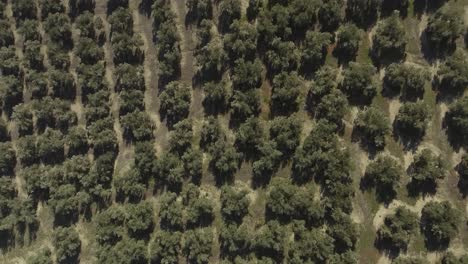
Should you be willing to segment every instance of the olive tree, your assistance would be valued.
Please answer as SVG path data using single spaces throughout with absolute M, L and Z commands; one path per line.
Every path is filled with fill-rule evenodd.
M 402 94 L 403 99 L 410 99 L 421 98 L 424 93 L 426 81 L 428 81 L 430 78 L 429 72 L 424 69 L 425 68 L 415 66 L 408 64 L 401 64 L 393 63 L 388 66 L 383 80 L 384 90 L 387 94 L 391 96 L 393 95 Z
M 458 165 L 457 164 L 457 169 L 459 176 L 459 180 L 458 185 L 459 189 L 463 196 L 466 196 L 468 193 L 468 154 L 464 154 L 462 157 L 462 159 Z
M 81 242 L 78 233 L 74 227 L 60 227 L 54 231 L 54 236 L 53 243 L 56 249 L 56 254 L 58 263 L 73 263 L 77 262 L 80 254 L 81 248 Z
M 221 213 L 225 222 L 241 223 L 244 216 L 247 215 L 250 202 L 250 198 L 246 195 L 249 193 L 245 190 L 236 190 L 236 188 L 228 186 L 223 186 L 221 190 Z
M 340 27 L 338 31 L 337 40 L 336 46 L 333 52 L 334 55 L 338 58 L 340 62 L 344 62 L 344 63 L 355 60 L 359 49 L 359 45 L 361 37 L 361 31 L 356 25 L 352 23 L 348 23 Z
M 399 17 L 399 12 L 394 12 L 390 17 L 386 19 L 381 22 L 377 29 L 373 39 L 373 52 L 376 58 L 381 60 L 382 62 L 399 60 L 404 58 L 407 41 L 406 36 L 405 27 Z
M 391 130 L 390 122 L 388 117 L 380 110 L 374 107 L 369 107 L 359 112 L 357 117 L 354 122 L 356 132 L 360 139 L 361 143 L 368 144 L 378 149 L 381 149 L 385 147 L 385 137 L 390 134 Z
M 436 55 L 442 55 L 449 52 L 454 49 L 456 39 L 463 33 L 464 23 L 460 11 L 452 7 L 446 6 L 441 8 L 434 13 L 429 17 L 427 26 L 425 32 L 430 46 Z
M 424 136 L 431 114 L 427 106 L 424 102 L 421 101 L 413 103 L 412 102 L 403 104 L 400 108 L 395 120 L 397 127 L 404 136 L 413 140 L 420 140 Z
M 468 56 L 465 52 L 461 50 L 457 50 L 452 56 L 448 57 L 445 61 L 441 66 L 437 73 L 437 78 L 440 80 L 439 89 L 441 92 L 445 92 L 450 94 L 461 95 L 465 91 L 468 86 Z
M 190 230 L 184 233 L 184 242 L 182 250 L 183 253 L 189 263 L 201 264 L 208 263 L 211 256 L 211 250 L 213 242 L 213 233 L 211 228 L 202 228 L 200 229 Z
M 396 189 L 398 188 L 401 175 L 403 171 L 402 167 L 397 160 L 393 156 L 382 154 L 369 164 L 366 169 L 365 176 L 368 185 L 375 186 L 376 190 L 376 194 L 379 200 L 387 203 L 391 201 L 396 195 Z
M 463 97 L 449 106 L 449 109 L 445 117 L 445 121 L 447 125 L 449 138 L 452 142 L 462 146 L 466 146 L 468 141 L 468 135 L 467 137 L 468 127 L 468 122 L 467 124 L 468 116 L 468 97 Z
M 413 161 L 408 169 L 408 174 L 411 178 L 411 182 L 408 186 L 412 192 L 416 193 L 420 193 L 435 192 L 437 187 L 437 181 L 445 178 L 447 173 L 445 164 L 441 156 L 436 154 L 429 149 L 424 149 L 415 156 Z
M 406 250 L 410 242 L 417 233 L 418 231 L 419 220 L 417 214 L 401 206 L 396 209 L 394 214 L 386 216 L 382 225 L 377 232 L 377 241 L 380 247 L 387 249 L 391 249 L 394 248 L 398 250 Z
M 169 127 L 171 127 L 175 124 L 183 119 L 187 118 L 189 112 L 191 100 L 191 88 L 184 83 L 175 81 L 168 84 L 160 95 L 160 99 L 161 103 L 160 110 L 162 118 L 166 118 Z
M 363 64 L 351 62 L 348 67 L 344 72 L 343 82 L 341 84 L 341 88 L 348 97 L 352 103 L 363 104 L 369 104 L 377 93 L 377 86 L 374 80 L 373 76 L 376 72 L 376 68 L 369 64 Z
M 458 233 L 461 217 L 460 212 L 456 209 L 447 201 L 441 202 L 435 202 L 431 201 L 424 206 L 421 213 L 421 227 L 426 239 L 426 244 L 429 249 L 436 248 L 442 248 L 447 247 L 450 242 Z

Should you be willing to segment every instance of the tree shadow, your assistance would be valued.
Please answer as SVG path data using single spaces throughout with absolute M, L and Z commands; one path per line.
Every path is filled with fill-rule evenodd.
M 411 131 L 406 131 L 408 130 L 403 129 L 397 120 L 395 120 L 393 124 L 393 138 L 401 142 L 405 151 L 410 151 L 414 153 L 417 149 L 423 138 L 425 134 L 426 133 L 420 134 L 416 134 Z
M 147 17 L 151 17 L 152 7 L 154 0 L 142 0 L 138 7 L 139 12 L 142 14 L 146 15 Z

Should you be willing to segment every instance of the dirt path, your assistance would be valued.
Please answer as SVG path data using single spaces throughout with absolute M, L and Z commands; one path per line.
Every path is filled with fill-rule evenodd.
M 114 130 L 116 133 L 117 138 L 119 147 L 119 152 L 115 162 L 114 169 L 114 175 L 118 175 L 122 169 L 126 164 L 126 160 L 130 158 L 131 152 L 128 145 L 123 141 L 122 130 L 120 125 L 119 116 L 119 100 L 118 96 L 115 92 L 114 88 L 116 83 L 114 74 L 115 66 L 113 60 L 113 54 L 111 45 L 110 40 L 110 25 L 107 19 L 107 1 L 97 1 L 95 8 L 95 15 L 100 17 L 102 19 L 104 27 L 106 34 L 106 42 L 103 48 L 104 48 L 106 67 L 106 71 L 105 76 L 110 88 L 111 93 L 110 97 L 111 103 L 111 111 L 114 118 Z
M 174 9 L 177 16 L 177 24 L 179 32 L 180 32 L 181 40 L 182 59 L 181 64 L 181 80 L 192 86 L 192 80 L 194 76 L 194 57 L 195 43 L 191 24 L 186 26 L 185 17 L 187 13 L 185 2 L 184 0 L 174 0 L 176 1 L 171 1 L 173 9 Z M 201 87 L 193 87 L 192 92 L 192 99 L 189 117 L 199 120 L 203 118 L 203 108 L 202 103 L 203 97 Z
M 157 153 L 161 154 L 168 144 L 168 130 L 165 124 L 161 121 L 159 113 L 159 101 L 158 96 L 159 92 L 158 81 L 158 70 L 157 49 L 153 41 L 153 27 L 151 18 L 140 12 L 137 10 L 142 0 L 134 0 L 130 2 L 130 7 L 132 10 L 134 22 L 134 33 L 139 34 L 144 44 L 145 59 L 143 64 L 144 68 L 145 83 L 146 87 L 145 94 L 145 108 L 155 125 L 155 146 Z

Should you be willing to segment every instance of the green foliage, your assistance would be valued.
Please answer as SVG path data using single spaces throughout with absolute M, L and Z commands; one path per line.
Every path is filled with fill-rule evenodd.
M 283 179 L 274 179 L 270 185 L 270 189 L 266 204 L 267 214 L 276 219 L 282 221 L 289 221 L 292 219 L 298 219 L 305 220 L 308 225 L 319 226 L 323 218 L 323 210 L 319 203 L 315 202 L 313 198 L 313 191 L 309 190 L 305 190 L 298 187 Z
M 328 47 L 331 43 L 332 35 L 329 33 L 325 33 L 309 30 L 306 34 L 302 49 L 302 58 L 301 56 L 302 63 L 302 67 L 307 71 L 316 70 L 325 63 L 327 52 Z
M 200 146 L 203 150 L 211 152 L 211 151 L 215 144 L 217 142 L 224 139 L 224 137 L 225 137 L 217 119 L 213 117 L 208 117 L 206 121 L 204 122 L 202 127 L 201 132 Z
M 15 17 L 18 22 L 25 19 L 35 19 L 36 17 L 36 6 L 35 1 L 31 0 L 20 0 L 13 2 L 12 7 L 13 16 Z
M 57 14 L 66 12 L 65 11 L 65 7 L 60 0 L 43 0 L 39 1 L 42 3 L 40 4 L 41 10 L 41 18 L 43 19 L 48 18 L 49 15 L 57 13 Z
M 321 4 L 318 11 L 318 19 L 322 27 L 325 31 L 332 32 L 336 30 L 343 19 L 342 8 L 344 4 L 342 0 L 330 0 L 332 1 L 327 1 Z
M 60 227 L 55 230 L 54 235 L 53 243 L 56 249 L 56 254 L 58 263 L 72 263 L 77 262 L 81 249 L 81 242 L 78 234 L 76 230 L 72 227 Z
M 252 117 L 241 124 L 236 132 L 236 138 L 235 145 L 239 152 L 243 154 L 245 158 L 250 159 L 258 152 L 258 147 L 263 143 L 264 139 L 264 130 L 263 126 L 258 118 Z
M 6 20 L 2 19 L 1 21 L 0 19 L 0 46 L 3 47 L 7 47 L 14 44 L 14 37 L 13 32 L 10 27 L 9 22 Z
M 299 110 L 300 103 L 300 99 L 301 91 L 303 87 L 303 82 L 296 72 L 289 73 L 283 72 L 274 77 L 272 85 L 271 108 L 272 112 L 278 115 L 288 115 Z
M 431 46 L 434 50 L 434 53 L 439 54 L 449 53 L 451 49 L 455 46 L 455 40 L 461 35 L 463 30 L 464 24 L 462 17 L 459 10 L 446 6 L 441 8 L 434 13 L 429 17 L 428 22 L 426 29 L 427 40 Z
M 304 31 L 309 28 L 313 27 L 317 19 L 316 17 L 317 11 L 321 3 L 319 1 L 301 0 L 292 0 L 288 6 L 290 10 L 291 20 L 291 24 L 295 31 Z
M 45 22 L 44 27 L 48 35 L 52 42 L 54 42 L 62 47 L 65 47 L 72 41 L 71 36 L 72 38 L 71 27 L 70 22 L 68 16 L 62 13 L 55 13 L 48 16 L 47 17 Z
M 335 252 L 340 253 L 354 251 L 358 240 L 358 227 L 350 217 L 350 212 L 344 212 L 338 207 L 334 207 L 336 208 L 331 214 L 328 225 L 327 234 L 334 239 Z
M 285 157 L 291 155 L 300 144 L 300 134 L 302 129 L 302 125 L 300 120 L 294 116 L 289 117 L 277 117 L 271 121 L 270 132 L 270 140 L 274 141 L 277 145 L 278 150 L 282 153 Z
M 250 117 L 259 115 L 261 107 L 261 102 L 260 93 L 255 89 L 253 89 L 245 92 L 235 91 L 231 99 L 230 105 L 231 111 L 231 122 L 234 124 L 242 123 L 243 122 Z
M 96 217 L 96 226 L 97 224 L 96 233 L 96 238 L 97 242 L 101 245 L 113 245 L 117 243 L 123 236 L 125 231 L 123 226 L 125 219 L 125 212 L 123 207 L 113 205 L 99 213 Z
M 227 59 L 227 56 L 223 48 L 222 42 L 218 40 L 213 40 L 202 48 L 197 51 L 196 55 L 197 63 L 199 66 L 199 70 L 198 74 L 200 78 L 207 81 L 218 80 L 220 79 L 225 69 L 225 63 Z
M 19 25 L 18 30 L 18 31 L 22 36 L 25 42 L 30 41 L 40 41 L 41 37 L 40 33 L 38 29 L 39 23 L 37 20 L 30 19 L 26 19 Z
M 34 165 L 25 168 L 21 171 L 21 175 L 25 180 L 25 187 L 26 191 L 30 197 L 36 201 L 42 199 L 47 198 L 47 194 L 49 190 L 49 173 L 50 167 L 41 167 L 38 165 Z
M 61 224 L 70 223 L 76 220 L 80 203 L 79 197 L 77 195 L 77 190 L 75 186 L 71 184 L 64 184 L 51 189 L 51 191 L 49 203 L 53 209 L 56 217 L 55 221 Z
M 409 186 L 415 193 L 419 193 L 434 192 L 437 186 L 437 181 L 445 178 L 447 173 L 446 166 L 441 156 L 434 153 L 429 149 L 424 149 L 415 156 L 413 161 L 408 170 L 408 174 L 411 178 L 411 182 Z
M 144 241 L 127 238 L 125 238 L 120 241 L 113 247 L 105 247 L 101 249 L 98 253 L 98 262 L 105 264 L 138 264 L 147 262 L 147 248 Z
M 89 64 L 94 64 L 98 62 L 100 60 L 104 59 L 104 52 L 93 39 L 85 37 L 81 37 L 78 42 L 75 48 L 75 53 L 80 59 L 82 63 Z
M 115 10 L 112 13 L 109 17 L 108 20 L 111 26 L 111 31 L 114 33 L 125 33 L 129 35 L 133 35 L 133 20 L 132 15 L 130 9 L 120 7 Z
M 233 67 L 231 75 L 234 90 L 245 91 L 261 87 L 262 79 L 262 70 L 263 70 L 261 62 L 258 58 L 253 61 L 246 61 L 243 59 L 237 59 L 234 63 L 234 67 Z
M 244 216 L 248 215 L 248 209 L 250 202 L 250 200 L 247 195 L 249 193 L 245 190 L 236 190 L 235 188 L 227 186 L 223 186 L 221 190 L 221 213 L 225 222 L 229 222 L 232 221 L 236 223 L 241 223 Z
M 401 106 L 395 120 L 396 123 L 401 132 L 410 137 L 418 139 L 422 137 L 425 133 L 431 114 L 427 106 L 424 102 L 420 101 L 413 103 L 406 103 Z
M 163 118 L 165 118 L 169 127 L 171 127 L 180 121 L 188 117 L 189 112 L 190 108 L 191 98 L 191 88 L 186 84 L 182 82 L 172 82 L 165 86 L 164 90 L 160 93 L 160 103 L 161 101 L 160 112 Z
M 333 253 L 334 247 L 333 243 L 333 239 L 321 230 L 315 229 L 310 230 L 312 231 L 305 230 L 295 233 L 295 240 L 292 244 L 289 253 L 289 263 L 324 263 L 329 257 Z
M 348 108 L 348 102 L 346 97 L 339 89 L 334 89 L 331 93 L 324 96 L 321 101 L 316 108 L 316 119 L 323 119 L 329 122 L 340 125 L 341 121 L 345 114 Z
M 412 238 L 417 234 L 419 221 L 417 214 L 414 213 L 404 207 L 401 206 L 396 209 L 395 214 L 389 215 L 384 218 L 384 223 L 377 232 L 377 239 L 381 246 L 385 248 L 395 248 L 399 250 L 406 250 Z
M 129 233 L 133 236 L 137 238 L 144 237 L 151 233 L 154 222 L 153 218 L 154 218 L 153 206 L 152 203 L 146 201 L 135 205 L 128 205 L 127 211 L 128 215 L 126 221 L 126 223 Z
M 151 263 L 158 263 L 175 264 L 179 263 L 178 258 L 179 253 L 181 250 L 181 238 L 182 236 L 180 232 L 171 232 L 161 231 L 156 234 L 156 238 L 152 243 L 150 247 L 150 257 Z
M 189 202 L 187 209 L 187 226 L 192 228 L 195 227 L 201 227 L 206 226 L 204 227 L 210 226 L 214 218 L 214 206 L 212 200 L 206 195 L 202 195 L 192 200 L 194 201 Z
M 430 202 L 426 204 L 422 210 L 421 223 L 421 227 L 426 239 L 428 249 L 429 248 L 435 248 L 446 247 L 453 238 L 458 234 L 459 224 L 461 220 L 461 215 L 459 211 L 453 208 L 449 202 L 445 201 L 443 202 Z
M 404 99 L 420 98 L 424 93 L 426 80 L 427 81 L 430 79 L 429 72 L 423 68 L 414 66 L 407 64 L 399 64 L 393 63 L 387 67 L 385 76 L 383 80 L 384 84 L 384 91 L 388 91 L 389 95 L 398 94 L 401 92 Z
M 116 84 L 116 91 L 121 92 L 119 91 L 124 91 L 139 90 L 144 91 L 145 89 L 144 70 L 142 66 L 134 66 L 130 64 L 124 63 L 118 65 L 115 70 L 115 75 L 117 79 Z
M 14 48 L 13 47 L 5 48 L 7 47 L 3 47 L 1 48 L 0 49 L 0 58 L 3 62 L 0 66 L 0 70 L 2 71 L 3 75 L 11 75 L 18 76 L 20 72 L 20 68 L 19 61 Z
M 159 179 L 161 185 L 166 185 L 169 189 L 174 191 L 179 192 L 182 186 L 183 181 L 184 177 L 184 171 L 182 163 L 179 157 L 172 153 L 166 152 L 161 156 L 157 162 L 156 172 L 158 181 Z
M 200 150 L 192 148 L 191 147 L 182 157 L 183 165 L 185 174 L 187 177 L 191 177 L 192 182 L 196 184 L 199 184 L 202 176 L 202 170 L 203 154 Z
M 77 120 L 76 112 L 71 111 L 70 107 L 70 103 L 56 98 L 48 97 L 38 100 L 34 100 L 32 103 L 32 109 L 35 116 L 37 118 L 36 125 L 41 132 L 48 127 L 65 131 L 70 127 L 76 124 Z
M 453 94 L 461 95 L 465 91 L 468 86 L 468 56 L 465 52 L 461 50 L 457 50 L 452 56 L 448 57 L 437 73 L 438 77 L 440 81 L 440 85 L 439 90 Z
M 214 175 L 218 184 L 229 182 L 233 181 L 233 175 L 238 169 L 241 156 L 232 145 L 223 140 L 218 140 L 215 144 L 211 153 L 212 159 L 210 164 Z
M 49 71 L 49 79 L 53 94 L 56 97 L 63 99 L 73 100 L 75 97 L 75 84 L 74 79 L 72 74 L 68 72 L 57 70 Z
M 259 257 L 269 257 L 280 261 L 284 256 L 286 233 L 283 227 L 276 221 L 269 221 L 256 232 L 252 243 L 255 250 L 256 255 Z
M 337 38 L 337 42 L 336 46 L 334 50 L 334 54 L 339 60 L 344 62 L 353 61 L 356 59 L 357 53 L 359 49 L 359 45 L 361 37 L 361 31 L 354 23 L 350 23 L 344 25 L 339 28 Z
M 378 10 L 380 9 L 381 1 L 379 0 L 351 0 L 346 2 L 346 14 L 348 19 L 350 19 L 359 26 L 365 28 L 370 26 L 377 19 L 378 15 Z
M 24 58 L 25 60 L 27 65 L 32 68 L 37 70 L 41 70 L 43 67 L 43 61 L 44 57 L 40 50 L 41 49 L 41 45 L 40 41 L 34 40 L 36 41 L 26 41 L 24 45 Z
M 193 136 L 192 123 L 192 119 L 184 119 L 175 125 L 172 133 L 169 140 L 170 149 L 175 153 L 182 155 L 189 150 L 192 145 Z
M 459 175 L 459 179 L 458 186 L 461 193 L 465 196 L 468 194 L 468 154 L 464 154 L 462 157 L 462 159 L 458 165 L 457 166 L 457 170 Z
M 88 127 L 89 134 L 89 138 L 93 147 L 94 154 L 98 156 L 103 154 L 107 152 L 111 152 L 115 153 L 117 150 L 118 144 L 115 132 L 113 129 L 113 120 L 109 117 L 95 121 L 92 125 Z
M 52 164 L 61 162 L 64 157 L 64 152 L 63 135 L 60 131 L 48 128 L 43 134 L 38 137 L 37 142 L 37 146 L 38 154 L 41 159 L 44 163 Z
M 376 68 L 369 64 L 363 64 L 351 62 L 348 68 L 343 72 L 344 78 L 341 87 L 343 91 L 348 97 L 352 103 L 369 104 L 377 93 L 377 86 L 374 80 L 373 76 L 376 72 Z
M 16 155 L 12 145 L 10 142 L 3 142 L 1 143 L 0 144 L 0 153 L 2 153 L 0 156 L 0 176 L 11 176 L 13 173 L 14 168 L 16 164 Z
M 235 258 L 237 256 L 245 256 L 250 251 L 251 241 L 251 235 L 245 226 L 225 225 L 221 227 L 219 236 L 220 244 L 220 248 L 223 256 L 227 256 L 231 258 Z
M 33 116 L 30 108 L 29 105 L 21 104 L 14 107 L 12 116 L 12 120 L 14 120 L 17 130 L 20 136 L 22 136 L 32 134 L 33 130 Z
M 275 38 L 268 44 L 272 46 L 267 50 L 265 54 L 266 58 L 266 64 L 271 72 L 275 74 L 282 72 L 289 72 L 297 70 L 300 65 L 301 55 L 294 42 L 288 41 L 284 41 L 278 38 Z
M 391 201 L 396 195 L 396 190 L 399 186 L 400 177 L 403 171 L 402 167 L 397 160 L 392 156 L 383 154 L 376 157 L 377 158 L 368 165 L 366 169 L 365 176 L 366 184 L 373 186 L 377 189 L 375 192 L 379 200 L 387 203 Z
M 70 129 L 64 140 L 66 145 L 68 146 L 68 156 L 69 156 L 87 153 L 88 149 L 88 141 L 87 132 L 84 128 L 77 126 L 75 126 Z
M 399 13 L 400 12 L 396 11 L 388 18 L 382 21 L 382 22 L 378 27 L 374 36 L 373 40 L 373 44 L 372 48 L 375 56 L 381 60 L 390 61 L 400 60 L 400 59 L 404 58 L 407 42 L 405 30 L 405 27 L 399 17 Z
M 152 177 L 155 171 L 156 165 L 156 155 L 153 143 L 152 141 L 143 141 L 135 143 L 135 167 L 138 171 L 142 178 L 146 180 Z
M 445 120 L 448 127 L 448 131 L 449 137 L 454 143 L 458 143 L 459 145 L 466 146 L 468 141 L 468 135 L 467 137 L 468 127 L 468 97 L 463 97 L 449 106 L 449 110 L 445 116 Z
M 28 257 L 26 264 L 53 264 L 50 248 L 42 248 L 38 253 L 33 256 Z
M 272 175 L 280 166 L 281 158 L 284 155 L 279 151 L 275 142 L 265 141 L 258 147 L 259 154 L 257 160 L 254 161 L 252 165 L 253 180 L 255 181 L 255 184 L 263 184 L 268 183 Z
M 121 173 L 120 177 L 114 177 L 114 185 L 119 200 L 124 200 L 124 198 L 128 198 L 132 201 L 137 201 L 143 197 L 144 192 L 146 189 L 141 176 L 135 168 L 133 168 Z
M 251 24 L 246 21 L 239 20 L 235 20 L 230 27 L 230 32 L 224 36 L 224 47 L 231 61 L 235 61 L 239 59 L 244 59 L 249 60 L 255 57 L 255 53 L 257 48 L 257 32 L 255 26 Z
M 447 252 L 442 259 L 441 264 L 464 264 L 468 263 L 468 255 L 463 255 L 459 258 L 458 258 L 451 252 Z
M 377 149 L 381 149 L 385 147 L 385 137 L 390 134 L 391 130 L 390 122 L 387 116 L 380 110 L 374 107 L 370 107 L 359 112 L 357 117 L 354 122 L 355 129 L 356 129 L 362 143 L 369 144 Z
M 230 95 L 230 91 L 228 89 L 226 82 L 222 81 L 217 83 L 215 82 L 208 82 L 203 85 L 204 98 L 203 101 L 203 106 L 207 114 L 213 114 L 222 113 L 226 111 L 227 106 Z
M 211 250 L 213 242 L 213 234 L 211 228 L 201 228 L 203 229 L 188 230 L 184 235 L 183 253 L 189 263 L 200 264 L 204 263 L 208 263 L 211 255 Z
M 22 101 L 22 88 L 19 82 L 16 77 L 10 76 L 2 76 L 0 79 L 0 106 L 2 110 L 7 110 L 8 113 L 13 107 Z
M 26 76 L 26 85 L 28 90 L 31 91 L 31 95 L 33 99 L 38 99 L 42 98 L 47 95 L 48 91 L 48 82 L 47 77 L 45 73 L 33 71 L 29 71 Z
M 10 137 L 9 134 L 8 128 L 6 122 L 2 119 L 0 119 L 0 141 L 3 142 L 8 141 Z
M 219 8 L 219 25 L 220 31 L 224 33 L 228 31 L 235 20 L 240 19 L 241 15 L 241 1 L 237 0 L 224 0 L 220 3 Z
M 183 210 L 182 204 L 177 200 L 177 194 L 170 192 L 168 192 L 161 196 L 160 208 L 159 213 L 160 223 L 161 229 L 171 231 L 178 230 L 182 229 L 183 225 L 183 220 L 182 216 Z
M 130 140 L 142 141 L 151 139 L 153 136 L 153 131 L 154 127 L 153 122 L 147 113 L 142 111 L 136 111 L 121 117 L 120 121 L 123 131 L 125 137 Z
M 113 53 L 113 59 L 115 64 L 130 63 L 138 64 L 142 63 L 144 55 L 143 52 L 140 48 L 143 44 L 143 42 L 139 35 L 131 36 L 133 35 L 128 35 L 124 33 L 118 33 L 116 34 L 112 34 L 111 42 Z

